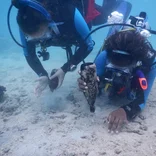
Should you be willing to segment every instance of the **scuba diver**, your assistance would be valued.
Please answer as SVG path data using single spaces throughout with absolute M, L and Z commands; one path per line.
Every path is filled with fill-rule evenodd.
M 39 1 L 31 0 L 13 0 L 10 9 L 13 5 L 18 9 L 17 20 L 18 25 L 20 30 L 21 39 L 25 57 L 29 65 L 40 78 L 38 80 L 39 84 L 36 89 L 36 93 L 41 93 L 47 86 L 51 81 L 56 80 L 58 83 L 57 88 L 60 87 L 64 79 L 66 72 L 73 71 L 80 62 L 89 55 L 93 48 L 94 44 L 91 37 L 86 40 L 83 39 L 90 33 L 89 29 L 84 19 L 79 11 L 71 4 L 62 0 L 56 0 L 52 1 L 48 0 L 37 0 Z M 58 46 L 63 48 L 66 50 L 67 54 L 68 61 L 49 78 L 47 71 L 43 67 L 39 59 L 36 54 L 36 48 L 39 44 L 42 50 L 38 52 L 39 57 L 43 57 L 43 60 L 49 60 L 49 54 L 46 49 L 47 47 L 52 46 Z M 75 45 L 76 49 L 74 55 L 71 51 L 71 45 Z
M 12 3 L 9 9 L 8 16 L 8 23 L 9 31 L 12 37 L 17 44 L 23 47 L 25 57 L 29 65 L 40 78 L 38 80 L 39 84 L 36 89 L 36 92 L 42 92 L 47 86 L 49 84 L 50 89 L 53 90 L 61 86 L 66 73 L 69 71 L 73 71 L 79 63 L 85 59 L 93 49 L 94 43 L 90 36 L 86 41 L 85 38 L 89 33 L 89 29 L 84 19 L 81 15 L 77 8 L 71 2 L 71 0 L 63 1 L 65 0 L 56 0 L 52 1 L 48 0 L 12 0 Z M 47 72 L 43 67 L 38 57 L 43 57 L 43 61 L 50 59 L 46 48 L 50 46 L 58 46 L 64 48 L 66 51 L 68 61 L 59 69 L 51 73 L 50 80 Z M 118 5 L 117 10 L 124 14 L 125 19 L 129 13 L 131 9 L 131 5 L 124 1 L 122 2 L 104 1 L 101 10 L 105 10 L 106 13 L 100 12 L 99 17 L 102 16 L 101 18 L 107 18 L 106 9 L 107 11 L 110 6 L 109 13 L 115 10 Z M 13 35 L 11 31 L 9 20 L 10 16 L 10 12 L 13 6 L 14 6 L 18 9 L 17 20 L 20 30 L 22 45 L 17 42 Z M 93 1 L 84 1 L 87 10 L 85 19 L 89 23 L 93 20 L 93 16 L 89 13 L 92 13 L 92 8 Z M 41 50 L 37 52 L 38 58 L 36 54 L 36 48 L 39 44 Z M 73 45 L 75 45 L 75 52 L 72 52 L 71 47 Z M 94 25 L 98 24 L 102 24 L 104 22 L 98 23 L 94 21 Z M 115 16 L 116 21 L 119 17 Z
M 90 28 L 93 26 L 97 26 L 106 23 L 107 21 L 108 16 L 112 16 L 112 13 L 117 12 L 123 15 L 123 21 L 126 21 L 131 11 L 132 6 L 131 3 L 128 2 L 124 0 L 102 0 L 102 5 L 100 5 L 96 4 L 95 0 L 72 0 L 74 4 L 79 10 L 85 19 Z M 117 19 L 117 16 L 116 17 Z
M 122 125 L 132 120 L 144 109 L 148 96 L 150 92 L 155 79 L 156 73 L 156 62 L 155 55 L 156 57 L 156 52 L 150 43 L 147 38 L 150 36 L 148 31 L 145 33 L 140 33 L 145 30 L 147 24 L 145 18 L 146 12 L 141 12 L 139 16 L 133 17 L 135 16 L 130 16 L 129 22 L 137 27 L 136 29 L 127 27 L 120 31 L 116 32 L 108 37 L 105 41 L 104 45 L 102 49 L 96 58 L 94 62 L 96 67 L 97 78 L 96 78 L 99 87 L 98 88 L 100 96 L 103 92 L 108 92 L 108 98 L 113 99 L 114 97 L 125 98 L 131 101 L 127 104 L 122 106 L 116 110 L 110 113 L 108 117 L 108 131 L 114 133 L 112 132 L 118 133 L 121 129 Z M 78 84 L 80 89 L 85 92 L 88 88 L 86 83 L 79 77 Z M 81 76 L 81 70 L 80 73 Z

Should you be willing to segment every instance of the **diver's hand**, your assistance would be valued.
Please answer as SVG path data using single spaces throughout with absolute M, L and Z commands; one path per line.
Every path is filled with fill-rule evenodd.
M 41 95 L 42 91 L 46 88 L 49 82 L 49 80 L 47 76 L 41 76 L 40 78 L 35 81 L 39 83 L 38 84 L 36 88 L 35 89 L 35 93 L 37 96 Z
M 121 129 L 123 125 L 124 124 L 128 122 L 126 113 L 124 109 L 122 108 L 120 108 L 116 110 L 111 113 L 110 114 L 108 118 L 108 132 L 115 133 L 113 132 L 118 133 L 119 133 L 119 132 Z
M 58 79 L 58 84 L 57 88 L 58 88 L 62 85 L 65 75 L 64 71 L 60 68 L 60 69 L 57 70 L 55 74 L 53 74 L 50 78 L 50 80 L 52 80 L 57 77 Z
M 77 82 L 78 80 L 78 86 L 81 91 L 86 92 L 84 91 L 88 89 L 88 88 L 86 83 L 80 78 L 78 78 Z M 80 72 L 79 73 L 80 75 Z
M 114 11 L 114 13 L 113 11 L 109 17 L 108 15 L 107 23 L 110 24 L 119 23 L 123 23 L 123 18 L 124 18 L 123 14 L 120 13 L 116 11 Z
M 143 37 L 148 38 L 152 35 L 151 34 L 148 30 L 143 29 L 140 33 Z

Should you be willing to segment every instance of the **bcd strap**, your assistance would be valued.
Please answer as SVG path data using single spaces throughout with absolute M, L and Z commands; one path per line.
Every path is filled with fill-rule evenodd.
M 147 81 L 144 74 L 141 70 L 137 70 L 136 73 L 136 75 L 138 79 L 141 89 L 146 90 L 148 87 Z

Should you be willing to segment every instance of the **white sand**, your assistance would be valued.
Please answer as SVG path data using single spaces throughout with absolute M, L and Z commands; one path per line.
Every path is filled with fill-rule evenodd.
M 153 90 L 150 96 L 145 110 L 140 117 L 137 117 L 135 121 L 127 125 L 119 135 L 112 135 L 107 132 L 107 125 L 106 118 L 110 112 L 118 107 L 117 105 L 113 105 L 106 99 L 102 98 L 97 100 L 96 105 L 96 110 L 95 114 L 91 114 L 83 94 L 78 90 L 76 82 L 77 77 L 76 72 L 67 75 L 63 85 L 60 89 L 53 93 L 47 88 L 40 98 L 36 98 L 34 94 L 35 80 L 37 77 L 28 66 L 22 54 L 18 53 L 11 53 L 11 52 L 0 57 L 0 85 L 4 85 L 7 89 L 5 102 L 0 103 L 0 156 L 114 156 L 118 155 L 123 156 L 156 156 L 156 98 L 154 91 L 156 86 L 153 87 Z M 56 63 L 51 63 L 51 60 L 44 63 L 49 72 L 52 68 L 49 64 L 56 67 L 61 66 Z M 7 57 L 9 53 L 9 58 Z

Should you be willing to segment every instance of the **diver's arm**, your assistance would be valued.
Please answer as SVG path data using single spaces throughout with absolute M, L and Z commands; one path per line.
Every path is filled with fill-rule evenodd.
M 75 9 L 73 23 L 74 21 L 74 26 L 78 35 L 79 41 L 80 46 L 71 59 L 72 60 L 70 60 L 62 66 L 63 71 L 66 72 L 69 70 L 71 65 L 77 65 L 87 57 L 92 50 L 93 48 L 93 42 L 90 36 L 86 41 L 85 39 L 86 37 L 89 33 L 90 32 L 88 27 L 87 24 L 84 19 L 80 13 L 77 9 Z
M 25 48 L 23 48 L 24 52 L 24 55 L 29 65 L 34 71 L 38 76 L 48 76 L 48 74 L 44 68 L 43 67 L 40 61 L 36 55 L 36 51 L 35 51 L 36 49 L 35 44 L 31 42 L 27 42 L 23 33 L 20 31 L 20 35 L 22 43 L 23 44 Z
M 122 108 L 125 110 L 127 117 L 128 120 L 132 120 L 134 118 L 143 110 L 145 106 L 144 91 L 142 90 L 141 89 L 138 93 L 137 98 L 133 101 L 126 105 L 121 107 Z
M 147 100 L 150 92 L 152 88 L 156 75 L 156 64 L 153 64 L 150 68 L 150 70 L 147 75 L 146 77 L 148 86 L 148 87 L 144 92 L 143 90 L 138 93 L 138 98 L 126 106 L 121 107 L 126 111 L 127 117 L 130 120 L 134 118 L 136 115 L 137 117 L 137 114 L 143 110 L 145 106 Z M 153 62 L 155 63 L 156 62 L 156 58 Z
M 103 52 L 100 52 L 96 58 L 94 64 L 95 62 L 97 74 L 99 77 L 103 76 L 106 62 L 107 56 L 107 52 L 105 51 L 101 51 Z

